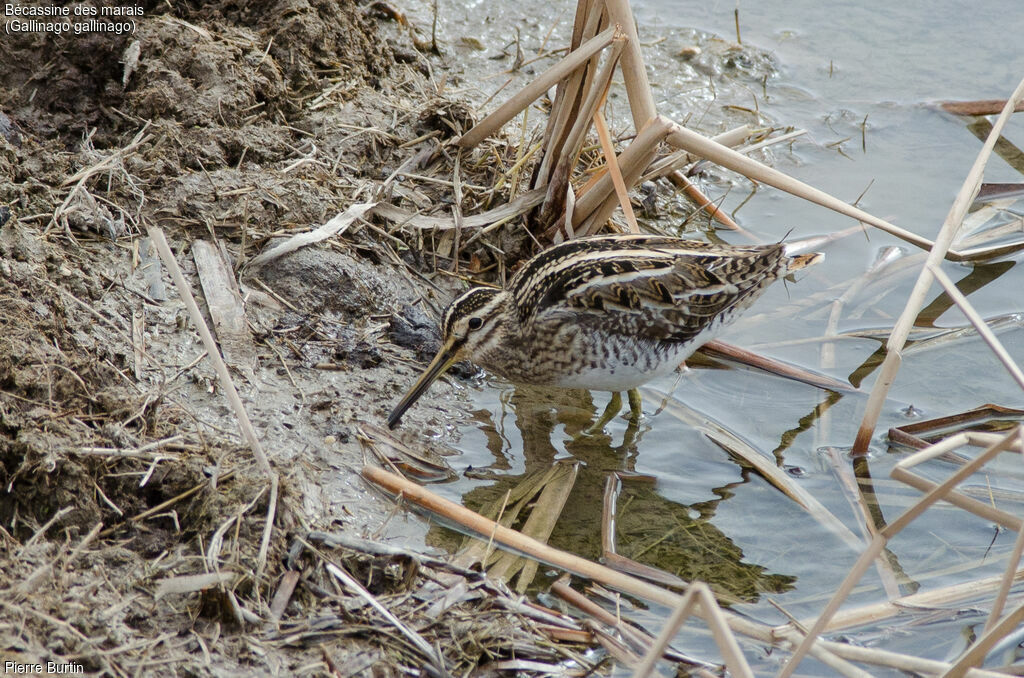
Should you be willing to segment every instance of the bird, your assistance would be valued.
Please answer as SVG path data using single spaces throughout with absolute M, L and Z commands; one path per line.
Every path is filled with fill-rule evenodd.
M 443 313 L 440 324 L 442 343 L 435 357 L 390 413 L 386 424 L 394 430 L 405 413 L 452 364 L 466 359 L 512 383 L 613 392 L 614 411 L 601 417 L 602 426 L 621 408 L 621 392 L 628 391 L 634 416 L 640 415 L 639 385 L 674 371 L 693 351 L 712 339 L 779 278 L 822 260 L 822 253 L 788 255 L 785 243 L 737 246 L 666 236 L 639 234 L 615 234 L 567 240 L 533 255 L 512 277 L 505 288 L 474 287 L 455 298 Z

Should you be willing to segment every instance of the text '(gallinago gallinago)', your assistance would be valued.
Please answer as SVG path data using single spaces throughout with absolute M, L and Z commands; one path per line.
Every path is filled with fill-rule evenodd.
M 613 235 L 570 240 L 535 255 L 516 273 L 505 290 L 477 287 L 456 298 L 444 312 L 441 324 L 442 345 L 434 359 L 388 417 L 388 426 L 394 429 L 404 413 L 451 364 L 464 358 L 513 383 L 620 392 L 631 390 L 652 379 L 670 373 L 697 348 L 714 337 L 778 278 L 818 261 L 822 254 L 787 256 L 783 243 L 754 246 L 729 246 L 669 237 L 642 235 Z

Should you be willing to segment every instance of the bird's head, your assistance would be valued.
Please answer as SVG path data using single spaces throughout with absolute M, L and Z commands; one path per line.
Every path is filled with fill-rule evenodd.
M 389 428 L 395 428 L 403 415 L 440 375 L 454 363 L 464 359 L 472 359 L 487 347 L 500 340 L 499 323 L 495 321 L 502 307 L 504 291 L 490 288 L 478 287 L 466 292 L 452 302 L 444 312 L 441 322 L 442 344 L 436 356 L 393 410 L 387 420 Z

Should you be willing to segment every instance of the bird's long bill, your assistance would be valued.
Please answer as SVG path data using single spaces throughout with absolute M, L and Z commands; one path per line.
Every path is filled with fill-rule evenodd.
M 456 353 L 452 341 L 443 345 L 429 365 L 401 400 L 392 411 L 387 420 L 388 429 L 394 429 L 400 421 L 405 412 L 415 403 L 436 379 L 456 361 Z

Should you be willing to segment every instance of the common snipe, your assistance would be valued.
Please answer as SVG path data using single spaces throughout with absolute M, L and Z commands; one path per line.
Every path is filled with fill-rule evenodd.
M 394 429 L 405 412 L 452 363 L 466 358 L 510 382 L 618 392 L 629 391 L 635 409 L 640 401 L 633 389 L 672 370 L 741 313 L 776 279 L 820 260 L 820 253 L 787 257 L 783 243 L 755 246 L 730 246 L 651 235 L 614 235 L 570 240 L 535 255 L 513 276 L 506 290 L 478 287 L 467 291 L 448 305 L 441 322 L 442 346 L 430 364 L 390 414 L 387 425 Z

